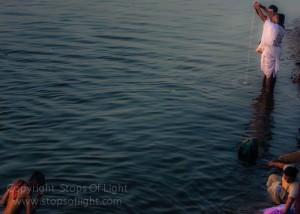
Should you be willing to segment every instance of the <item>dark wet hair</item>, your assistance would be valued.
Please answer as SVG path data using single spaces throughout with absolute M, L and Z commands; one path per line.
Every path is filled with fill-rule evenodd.
M 284 26 L 285 20 L 285 15 L 283 14 L 277 14 L 279 19 L 279 23 L 278 24 L 282 26 Z
M 43 186 L 45 183 L 45 178 L 42 172 L 38 171 L 34 171 L 29 180 L 30 185 L 34 185 Z
M 292 166 L 289 166 L 285 168 L 284 173 L 285 175 L 291 177 L 295 178 L 297 175 L 299 171 L 296 167 Z
M 278 11 L 278 10 L 277 6 L 273 5 L 271 5 L 267 8 L 274 10 L 273 11 L 277 13 Z

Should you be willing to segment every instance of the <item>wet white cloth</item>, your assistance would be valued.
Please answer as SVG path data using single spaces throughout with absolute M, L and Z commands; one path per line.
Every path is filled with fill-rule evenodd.
M 280 64 L 280 56 L 282 51 L 281 47 L 281 43 L 285 34 L 285 31 L 280 25 L 272 23 L 269 19 L 265 21 L 261 44 L 263 50 L 261 58 L 261 68 L 263 72 L 266 76 L 267 78 L 272 77 L 276 77 L 278 70 L 279 72 Z
M 277 175 L 273 174 L 272 173 L 269 177 L 266 185 L 268 189 L 269 196 L 270 196 L 273 202 L 277 204 L 286 203 L 287 195 L 288 193 L 282 188 L 281 184 L 281 180 Z
M 276 39 L 278 32 L 278 25 L 275 24 L 268 18 L 264 23 L 262 36 L 261 37 L 261 41 L 260 43 L 263 47 L 264 45 L 271 46 L 274 44 L 274 40 Z
M 262 53 L 261 60 L 261 69 L 266 76 L 268 78 L 272 76 L 272 77 L 276 77 L 277 73 L 279 70 L 280 66 L 280 62 L 281 48 L 276 46 L 264 46 L 264 49 Z
M 264 23 L 263 27 L 263 31 L 261 39 L 261 43 L 259 43 L 263 46 L 271 46 L 273 45 L 278 33 L 278 25 L 277 25 L 270 21 L 269 17 Z

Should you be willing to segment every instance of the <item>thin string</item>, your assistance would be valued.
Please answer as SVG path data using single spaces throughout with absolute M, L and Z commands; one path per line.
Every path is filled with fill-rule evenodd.
M 250 59 L 251 47 L 252 37 L 253 31 L 254 19 L 255 12 L 253 10 L 253 13 L 251 25 L 251 29 L 249 41 L 248 54 L 247 64 L 245 78 L 244 84 L 248 84 L 248 77 L 249 65 Z

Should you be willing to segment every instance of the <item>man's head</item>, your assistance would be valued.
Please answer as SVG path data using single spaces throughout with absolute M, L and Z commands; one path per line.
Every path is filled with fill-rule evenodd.
M 285 180 L 289 183 L 291 183 L 295 180 L 297 175 L 299 171 L 296 167 L 292 166 L 288 166 L 284 169 L 283 174 L 284 174 L 283 176 Z
M 45 183 L 45 178 L 42 172 L 38 171 L 37 171 L 33 172 L 33 173 L 30 178 L 29 181 L 30 186 L 35 187 L 43 186 Z
M 270 5 L 267 10 L 270 12 L 270 18 L 277 14 L 278 10 L 277 6 L 273 5 Z
M 272 22 L 276 24 L 278 24 L 282 26 L 284 26 L 285 19 L 285 15 L 283 14 L 278 13 L 272 17 Z

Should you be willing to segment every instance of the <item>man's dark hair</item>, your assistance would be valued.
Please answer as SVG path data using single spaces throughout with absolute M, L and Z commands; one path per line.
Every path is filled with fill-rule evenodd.
M 279 25 L 284 26 L 285 20 L 285 15 L 283 14 L 278 14 L 279 20 L 279 24 L 278 22 Z
M 42 172 L 38 171 L 34 171 L 29 180 L 29 182 L 31 185 L 35 185 L 42 186 L 45 184 L 45 178 Z
M 289 166 L 285 168 L 284 173 L 285 175 L 291 177 L 295 178 L 297 175 L 299 171 L 296 167 L 292 166 Z
M 278 11 L 278 10 L 277 6 L 273 5 L 271 5 L 267 8 L 269 9 L 273 9 L 272 10 L 277 13 Z

